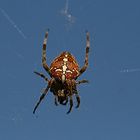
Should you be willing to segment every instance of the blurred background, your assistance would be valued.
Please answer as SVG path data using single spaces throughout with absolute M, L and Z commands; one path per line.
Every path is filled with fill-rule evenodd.
M 66 140 L 76 139 L 85 140 L 140 140 L 140 101 L 139 103 L 140 95 L 140 38 L 140 2 L 137 0 L 62 0 L 11 0 L 0 0 L 0 139 L 3 140 L 39 140 L 37 139 Z M 48 28 L 50 29 L 47 47 L 47 62 L 49 66 L 53 59 L 63 51 L 67 50 L 75 56 L 81 67 L 84 63 L 86 39 L 85 31 L 88 30 L 90 34 L 91 47 L 89 57 L 89 66 L 87 70 L 79 79 L 88 79 L 91 83 L 79 85 L 78 89 L 81 100 L 81 104 L 79 109 L 73 108 L 72 112 L 68 115 L 65 113 L 69 110 L 69 105 L 65 106 L 58 105 L 57 108 L 54 104 L 54 97 L 50 91 L 37 110 L 36 115 L 32 114 L 33 109 L 41 93 L 41 90 L 46 87 L 46 82 L 32 72 L 35 70 L 44 74 L 49 77 L 42 67 L 41 58 L 42 45 L 45 32 Z M 74 98 L 74 106 L 77 105 Z

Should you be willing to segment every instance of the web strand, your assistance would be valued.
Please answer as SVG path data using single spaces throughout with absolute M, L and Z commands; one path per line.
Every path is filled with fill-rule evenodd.
M 26 36 L 17 25 L 10 17 L 1 7 L 0 10 L 3 15 L 9 22 L 17 31 L 24 39 L 28 38 Z

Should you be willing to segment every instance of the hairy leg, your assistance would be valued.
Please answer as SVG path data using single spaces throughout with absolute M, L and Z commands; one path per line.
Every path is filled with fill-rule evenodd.
M 71 111 L 73 106 L 73 100 L 71 95 L 70 97 L 70 107 L 67 113 L 68 115 Z
M 77 81 L 76 80 L 76 84 L 87 83 L 89 83 L 89 81 L 84 79 L 83 80 Z
M 86 68 L 87 70 L 88 64 L 88 58 L 90 45 L 89 32 L 86 32 L 86 52 L 84 66 L 80 69 L 79 73 L 80 71 L 79 76 L 84 72 L 85 72 Z
M 55 97 L 54 102 L 55 100 L 55 105 L 58 106 L 57 97 L 58 96 L 54 95 Z
M 62 105 L 67 105 L 68 101 L 68 98 L 66 98 L 65 102 L 62 103 Z
M 46 48 L 48 37 L 48 30 L 45 35 L 44 42 L 43 42 L 42 55 L 42 64 L 44 68 L 48 73 L 50 76 L 50 71 L 49 67 L 46 62 Z
M 79 97 L 78 92 L 76 88 L 75 87 L 74 91 L 73 91 L 76 97 L 77 103 L 76 107 L 77 109 L 80 105 L 80 95 Z
M 38 75 L 44 79 L 45 79 L 45 81 L 49 82 L 49 79 L 42 73 L 41 73 L 34 71 L 34 73 Z
M 77 94 L 76 96 L 77 104 L 76 108 L 79 108 L 80 104 L 80 96 Z
M 48 91 L 50 87 L 48 85 L 47 87 L 40 97 L 40 98 L 35 107 L 33 111 L 33 114 L 35 114 L 35 112 L 41 102 L 44 98 Z

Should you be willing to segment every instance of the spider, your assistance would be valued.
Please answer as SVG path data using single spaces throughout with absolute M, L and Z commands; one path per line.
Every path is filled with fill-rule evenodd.
M 77 104 L 76 108 L 78 108 L 80 104 L 80 98 L 78 94 L 77 88 L 77 84 L 78 85 L 82 83 L 88 83 L 88 80 L 83 79 L 85 80 L 76 81 L 76 80 L 81 74 L 85 72 L 88 66 L 88 59 L 90 43 L 89 37 L 89 33 L 87 30 L 86 35 L 86 52 L 84 66 L 81 68 L 79 68 L 79 66 L 76 60 L 72 54 L 66 51 L 61 53 L 58 57 L 55 58 L 49 67 L 46 62 L 46 46 L 48 38 L 48 35 L 49 29 L 45 34 L 42 51 L 42 63 L 43 67 L 49 75 L 51 78 L 50 80 L 43 74 L 35 71 L 33 72 L 41 77 L 48 83 L 47 86 L 40 97 L 33 111 L 33 114 L 35 114 L 35 112 L 41 102 L 44 98 L 50 88 L 50 92 L 52 92 L 54 96 L 54 99 L 55 105 L 58 105 L 58 103 L 64 105 L 66 105 L 68 102 L 69 100 L 70 107 L 67 113 L 68 115 L 71 111 L 73 106 L 73 100 L 72 98 L 74 94 L 76 96 Z

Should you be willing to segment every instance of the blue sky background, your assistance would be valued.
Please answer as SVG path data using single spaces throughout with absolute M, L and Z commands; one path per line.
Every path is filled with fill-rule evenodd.
M 76 139 L 84 140 L 140 140 L 140 63 L 140 0 L 68 0 L 68 14 L 74 17 L 72 23 L 68 17 L 61 12 L 65 7 L 66 1 L 64 0 L 6 0 L 0 0 L 0 81 L 1 85 L 0 100 L 0 140 L 39 140 L 37 139 L 66 140 Z M 53 96 L 50 92 L 38 109 L 35 116 L 32 113 L 34 106 L 40 95 L 41 90 L 46 87 L 46 83 L 32 72 L 35 70 L 41 72 L 48 76 L 42 67 L 41 62 L 41 53 L 44 34 L 47 28 L 50 28 L 49 37 L 47 48 L 47 60 L 48 64 L 60 53 L 65 50 L 69 51 L 74 55 L 81 66 L 83 65 L 85 53 L 85 30 L 89 30 L 90 34 L 91 44 L 89 62 L 89 69 L 78 79 L 88 79 L 91 83 L 78 86 L 79 92 L 81 99 L 81 105 L 79 109 L 74 108 L 70 115 L 66 115 L 69 106 L 55 106 Z

